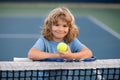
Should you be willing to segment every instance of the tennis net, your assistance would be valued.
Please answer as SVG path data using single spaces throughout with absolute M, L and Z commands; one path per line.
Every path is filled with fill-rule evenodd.
M 33 61 L 27 62 L 23 62 L 25 61 L 19 62 L 0 62 L 0 80 L 120 80 L 120 59 L 106 59 L 102 60 L 98 60 L 90 62 L 82 62 L 84 61 L 76 62 L 36 62 L 38 61 L 32 62 Z

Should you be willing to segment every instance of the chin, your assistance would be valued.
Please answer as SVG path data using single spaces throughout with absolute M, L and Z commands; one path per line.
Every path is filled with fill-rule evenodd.
M 60 36 L 57 38 L 64 38 L 64 36 Z
M 65 37 L 55 37 L 58 39 L 63 39 Z

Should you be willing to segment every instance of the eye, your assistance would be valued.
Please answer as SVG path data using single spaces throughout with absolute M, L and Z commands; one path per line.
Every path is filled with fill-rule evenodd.
M 65 27 L 69 27 L 66 25 L 62 26 Z
M 59 26 L 59 24 L 54 25 L 57 26 Z

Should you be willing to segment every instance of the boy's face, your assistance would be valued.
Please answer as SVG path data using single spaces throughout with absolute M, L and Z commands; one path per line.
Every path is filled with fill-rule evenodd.
M 56 24 L 54 25 L 52 25 L 52 29 L 53 39 L 54 41 L 58 42 L 62 41 L 64 37 L 68 34 L 69 30 L 69 28 L 67 24 L 68 23 L 63 20 L 59 18 L 58 19 L 58 20 Z

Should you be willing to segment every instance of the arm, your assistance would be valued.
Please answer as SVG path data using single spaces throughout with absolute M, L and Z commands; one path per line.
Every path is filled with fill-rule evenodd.
M 81 51 L 73 54 L 72 57 L 73 59 L 77 59 L 88 58 L 92 57 L 92 52 L 89 48 L 85 47 L 81 50 Z
M 59 54 L 53 54 L 45 52 L 43 52 L 35 48 L 31 48 L 28 54 L 28 58 L 32 59 L 33 60 L 40 60 L 48 58 L 60 58 Z
M 59 53 L 61 54 L 61 57 L 68 59 L 79 59 L 88 58 L 92 57 L 92 51 L 88 48 L 86 47 L 82 48 L 82 50 L 76 53 L 72 53 L 69 47 L 68 46 L 68 51 L 63 53 Z

